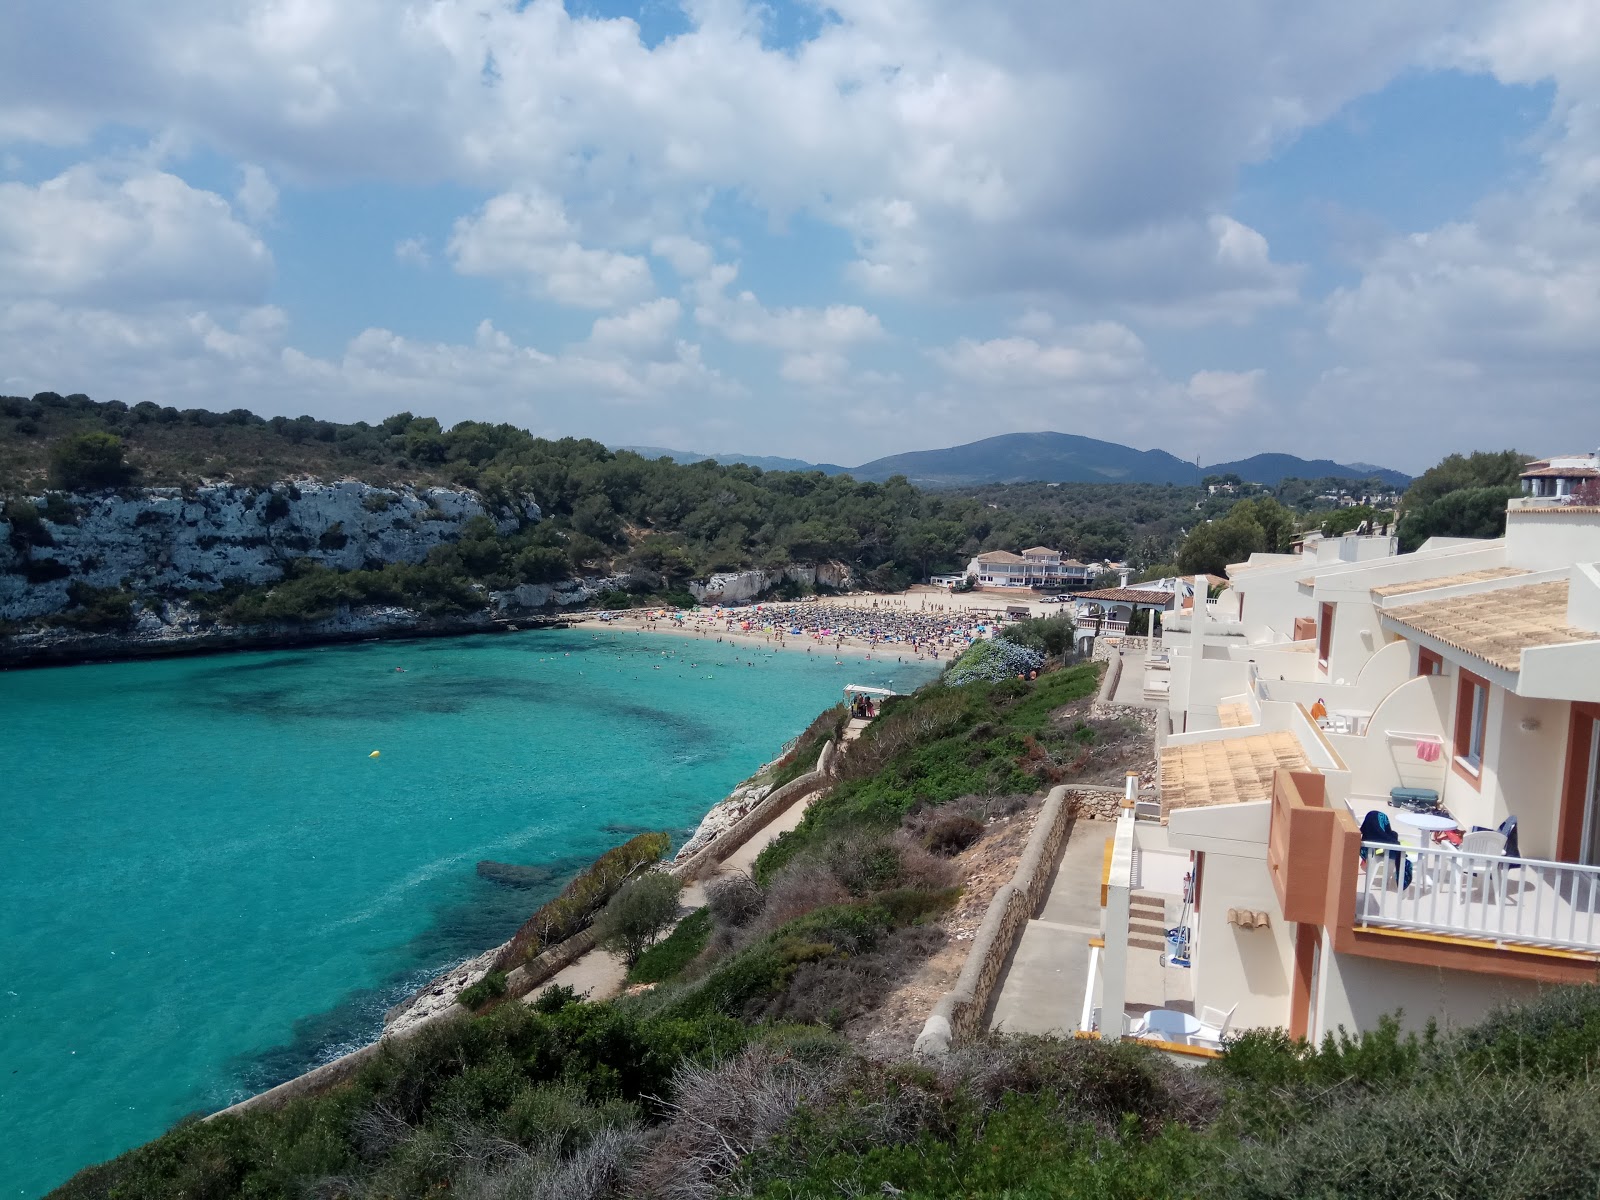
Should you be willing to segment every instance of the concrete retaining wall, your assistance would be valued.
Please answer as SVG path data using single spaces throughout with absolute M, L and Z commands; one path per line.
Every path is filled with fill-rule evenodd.
M 1123 789 L 1107 787 L 1069 787 L 1063 784 L 1051 790 L 1011 882 L 995 893 L 954 988 L 938 1000 L 914 1046 L 919 1055 L 942 1057 L 956 1042 L 968 1040 L 978 1033 L 1009 958 L 1026 924 L 1042 906 L 1061 850 L 1075 819 L 1114 819 L 1120 811 Z
M 939 999 L 916 1042 L 917 1054 L 943 1057 L 956 1041 L 967 1040 L 977 1032 L 1020 931 L 1042 904 L 1057 857 L 1072 821 L 1072 809 L 1067 786 L 1051 789 L 1012 880 L 996 893 L 972 944 L 954 988 Z
M 835 744 L 830 740 L 824 747 L 813 770 L 780 787 L 766 797 L 752 810 L 699 853 L 683 863 L 675 865 L 672 870 L 687 883 L 702 878 L 794 803 L 827 784 L 834 760 Z

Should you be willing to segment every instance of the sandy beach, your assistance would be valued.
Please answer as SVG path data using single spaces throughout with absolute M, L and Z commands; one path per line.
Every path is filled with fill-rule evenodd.
M 650 609 L 621 610 L 603 622 L 599 614 L 574 614 L 574 624 L 598 625 L 607 629 L 657 633 L 792 652 L 902 661 L 949 662 L 990 629 L 994 612 L 1023 603 L 1037 615 L 1047 615 L 1059 609 L 1029 597 L 1017 599 L 986 593 L 951 594 L 941 589 L 921 587 L 902 594 L 859 593 L 739 606 L 709 606 L 694 610 Z

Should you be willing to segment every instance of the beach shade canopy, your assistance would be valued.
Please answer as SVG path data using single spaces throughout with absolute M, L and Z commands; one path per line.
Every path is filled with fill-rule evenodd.
M 894 690 L 863 685 L 849 684 L 843 689 L 846 695 L 864 695 L 884 697 L 891 697 L 897 695 Z

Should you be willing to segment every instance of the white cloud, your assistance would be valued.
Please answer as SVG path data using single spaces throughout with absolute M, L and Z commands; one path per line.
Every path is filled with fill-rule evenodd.
M 258 225 L 268 221 L 275 215 L 279 196 L 277 189 L 265 171 L 257 165 L 247 163 L 242 167 L 240 184 L 235 193 L 235 204 L 248 220 Z
M 457 220 L 448 246 L 454 266 L 462 274 L 512 278 L 562 304 L 592 308 L 610 308 L 639 299 L 654 290 L 649 265 L 642 257 L 581 246 L 559 200 L 545 192 L 526 191 L 496 195 L 475 215 Z
M 431 258 L 426 239 L 418 237 L 408 237 L 396 242 L 394 253 L 397 260 L 412 266 L 423 267 L 430 265 Z
M 719 263 L 692 289 L 696 297 L 695 320 L 703 327 L 714 330 L 730 341 L 801 353 L 824 349 L 837 350 L 886 337 L 878 316 L 855 304 L 767 309 L 752 291 L 745 290 L 730 298 L 724 290 L 735 279 L 736 267 Z
M 835 386 L 842 381 L 849 367 L 849 361 L 845 356 L 834 351 L 821 350 L 786 355 L 780 364 L 779 373 L 786 381 L 810 388 L 822 388 Z
M 991 389 L 1055 388 L 1064 385 L 1102 385 L 1136 381 L 1150 372 L 1144 345 L 1131 329 L 1110 321 L 1064 329 L 1048 342 L 1022 335 L 981 341 L 963 337 L 950 347 L 934 349 L 929 356 L 948 373 L 963 382 Z
M 658 236 L 651 242 L 651 252 L 654 256 L 666 260 L 680 276 L 687 278 L 702 276 L 712 267 L 713 254 L 710 248 L 701 241 L 682 235 L 674 234 Z
M 670 298 L 657 298 L 616 316 L 599 318 L 594 322 L 589 340 L 591 345 L 637 354 L 653 354 L 672 345 L 682 308 L 677 300 Z
M 1233 317 L 1286 296 L 1285 270 L 1256 245 L 1243 255 L 1213 225 L 1234 197 L 1237 170 L 1406 67 L 1488 0 L 1367 1 L 1279 10 L 1267 21 L 1249 0 L 1178 9 L 1145 0 L 1101 10 L 1037 0 L 976 7 L 954 0 L 841 0 L 816 35 L 796 47 L 768 45 L 760 8 L 733 1 L 689 7 L 690 30 L 647 47 L 634 21 L 570 15 L 558 2 L 444 0 L 428 6 L 357 0 L 322 8 L 264 0 L 162 0 L 133 10 L 112 0 L 83 0 L 71 6 L 24 6 L 0 52 L 0 129 L 60 141 L 112 120 L 185 130 L 227 152 L 312 180 L 454 181 L 509 192 L 537 184 L 584 216 L 587 246 L 681 238 L 715 192 L 737 194 L 778 220 L 800 211 L 841 228 L 859 247 L 858 280 L 909 296 L 931 286 L 953 296 L 1035 291 L 1091 302 L 1181 308 L 1186 319 Z M 555 271 L 582 303 L 607 302 L 631 267 L 590 250 Z M 695 272 L 688 247 L 662 250 L 677 270 Z M 54 69 L 65 54 L 83 71 Z
M 1430 229 L 1393 234 L 1368 247 L 1357 282 L 1334 290 L 1325 303 L 1327 332 L 1338 357 L 1315 384 L 1312 405 L 1343 412 L 1351 429 L 1384 429 L 1398 445 L 1424 444 L 1435 452 L 1495 444 L 1546 453 L 1567 445 L 1594 407 L 1593 380 L 1600 369 L 1600 126 L 1600 14 L 1590 5 L 1537 1 L 1495 8 L 1479 28 L 1465 31 L 1441 51 L 1442 62 L 1493 73 L 1506 83 L 1552 83 L 1556 92 L 1551 117 L 1539 138 L 1536 169 L 1482 199 L 1463 217 Z
M 667 414 L 708 396 L 723 401 L 743 395 L 740 388 L 701 361 L 698 347 L 685 341 L 653 346 L 619 335 L 629 317 L 621 317 L 598 338 L 557 351 L 519 343 L 485 318 L 468 343 L 411 338 L 383 328 L 364 329 L 332 357 L 308 353 L 294 345 L 285 313 L 267 305 L 222 314 L 179 304 L 156 305 L 133 314 L 32 300 L 0 304 L 0 347 L 5 347 L 3 387 L 18 392 L 80 389 L 100 398 L 228 408 L 240 402 L 263 414 L 314 412 L 337 420 L 374 419 L 408 407 L 440 417 L 446 424 L 469 417 L 516 421 L 538 432 L 625 439 L 639 412 Z M 661 309 L 637 314 L 636 329 L 664 321 Z
M 85 163 L 37 185 L 0 183 L 0 295 L 135 305 L 179 299 L 249 304 L 262 298 L 272 275 L 272 257 L 256 233 L 236 219 L 227 201 L 214 193 L 193 188 L 175 175 L 145 168 L 120 170 Z
M 1263 400 L 1264 369 L 1255 369 L 1243 372 L 1208 370 L 1198 371 L 1188 380 L 1185 391 L 1189 414 L 1207 420 L 1235 420 L 1261 408 Z

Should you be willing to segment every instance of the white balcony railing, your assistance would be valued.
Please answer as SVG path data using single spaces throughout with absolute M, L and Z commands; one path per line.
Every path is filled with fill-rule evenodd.
M 1366 866 L 1358 885 L 1355 925 L 1407 929 L 1511 943 L 1600 951 L 1600 867 L 1464 853 L 1456 850 L 1403 847 L 1365 842 Z

